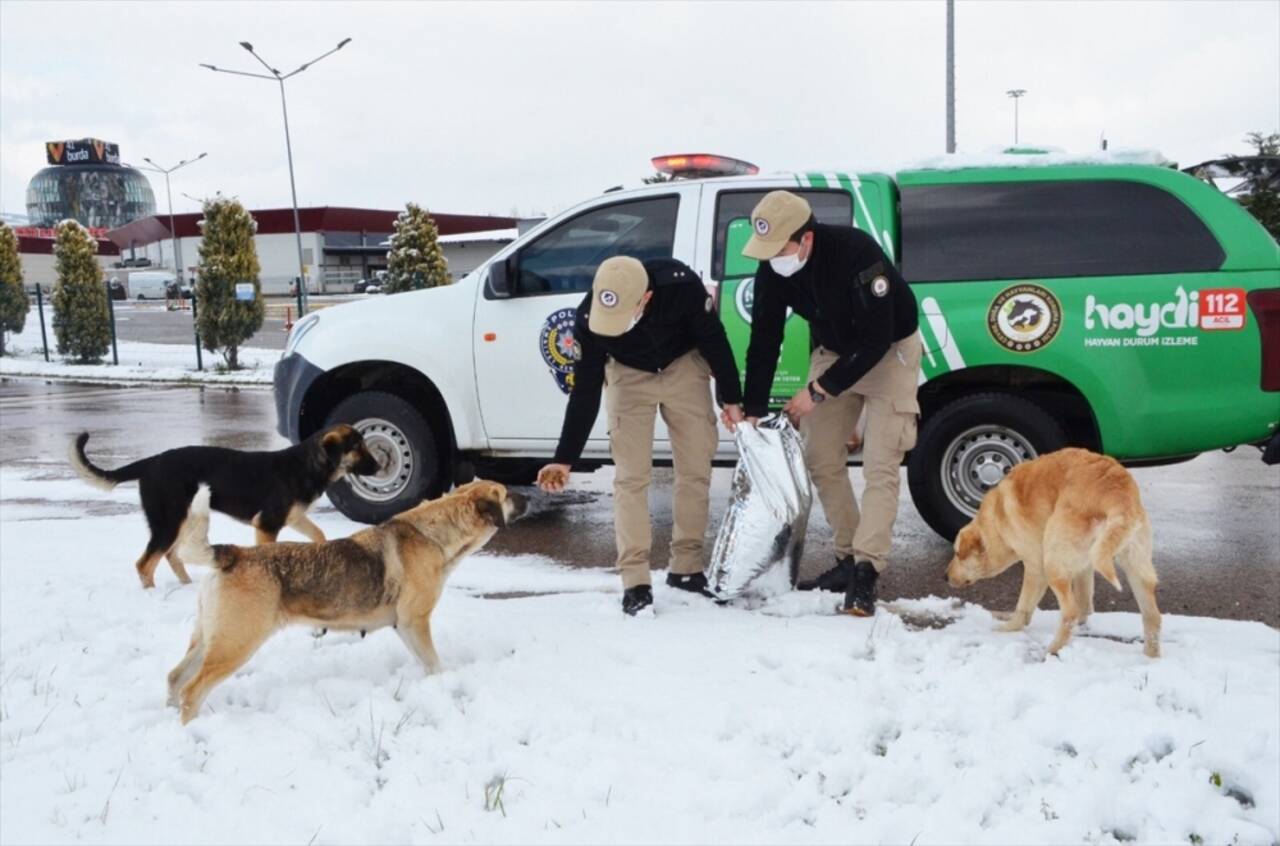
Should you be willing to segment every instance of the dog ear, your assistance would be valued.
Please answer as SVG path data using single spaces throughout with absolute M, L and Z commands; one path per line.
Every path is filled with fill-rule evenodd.
M 498 528 L 505 528 L 507 524 L 506 517 L 502 502 L 486 497 L 476 498 L 475 506 L 479 514 Z
M 958 542 L 956 550 L 957 558 L 966 559 L 976 555 L 981 555 L 984 551 L 984 545 L 982 541 L 981 534 L 970 526 L 966 526 L 960 532 L 957 538 Z
M 344 440 L 344 432 L 338 428 L 334 428 L 323 435 L 321 441 L 322 447 L 327 450 L 336 450 L 342 447 Z

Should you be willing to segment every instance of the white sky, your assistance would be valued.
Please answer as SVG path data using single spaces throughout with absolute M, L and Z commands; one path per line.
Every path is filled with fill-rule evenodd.
M 209 157 L 174 174 L 174 211 L 195 211 L 197 204 L 179 195 L 234 194 L 252 208 L 289 205 L 289 187 L 276 83 L 211 73 L 197 62 L 250 71 L 263 70 L 237 43 L 245 39 L 281 70 L 293 69 L 350 35 L 352 44 L 287 83 L 300 204 L 395 208 L 413 200 L 439 212 L 546 214 L 648 174 L 653 154 L 714 151 L 751 160 L 767 172 L 823 163 L 882 163 L 943 152 L 945 4 L 941 1 L 822 3 L 251 3 L 50 3 L 0 0 L 0 210 L 24 213 L 26 183 L 44 163 L 44 141 L 90 136 L 118 142 L 125 162 L 150 157 L 167 165 L 207 150 Z M 960 151 L 977 152 L 1012 141 L 1012 108 L 1005 89 L 1021 87 L 1021 140 L 1094 151 L 1104 129 L 1113 147 L 1154 147 L 1184 165 L 1243 148 L 1246 131 L 1280 131 L 1280 0 L 1188 2 L 961 2 L 957 3 L 957 125 Z M 159 209 L 165 210 L 163 177 L 153 176 Z

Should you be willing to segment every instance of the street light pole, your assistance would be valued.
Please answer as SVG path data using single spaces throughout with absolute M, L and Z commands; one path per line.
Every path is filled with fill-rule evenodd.
M 176 231 L 169 177 L 171 173 L 187 165 L 203 159 L 208 154 L 203 152 L 192 160 L 183 160 L 171 168 L 166 169 L 149 158 L 145 157 L 142 159 L 153 167 L 148 169 L 161 173 L 165 176 L 171 235 L 173 242 L 173 251 L 177 283 L 180 289 L 184 279 L 183 274 L 184 264 L 181 253 L 181 244 Z
M 1014 144 L 1016 145 L 1019 139 L 1018 116 L 1018 101 L 1028 92 L 1024 89 L 1009 89 L 1006 93 L 1014 102 Z
M 947 0 L 946 5 L 946 121 L 946 153 L 951 154 L 956 152 L 955 105 L 955 54 L 954 31 L 954 0 Z
M 300 316 L 306 312 L 308 304 L 305 263 L 301 238 L 300 218 L 296 192 L 296 184 L 294 172 L 284 84 L 285 80 L 300 73 L 324 58 L 341 49 L 352 40 L 348 37 L 339 42 L 334 48 L 305 63 L 288 73 L 283 74 L 265 61 L 254 50 L 252 44 L 246 41 L 240 42 L 240 46 L 248 52 L 270 72 L 270 76 L 262 74 L 231 70 L 217 67 L 210 64 L 200 64 L 212 71 L 275 81 L 279 84 L 280 88 L 292 203 L 299 268 L 298 287 L 300 295 Z

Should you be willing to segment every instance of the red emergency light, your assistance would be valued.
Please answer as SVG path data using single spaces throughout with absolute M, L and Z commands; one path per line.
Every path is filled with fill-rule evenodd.
M 755 175 L 760 169 L 752 163 L 728 157 L 709 154 L 679 154 L 654 157 L 651 161 L 656 171 L 678 178 L 699 178 L 723 176 Z

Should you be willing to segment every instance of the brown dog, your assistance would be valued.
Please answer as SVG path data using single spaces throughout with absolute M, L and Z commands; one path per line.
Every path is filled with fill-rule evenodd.
M 524 499 L 494 482 L 477 480 L 437 500 L 427 502 L 347 538 L 316 544 L 278 543 L 249 547 L 208 544 L 209 489 L 202 485 L 194 498 L 178 544 L 183 559 L 215 568 L 201 588 L 196 623 L 186 655 L 168 676 L 169 704 L 180 705 L 183 724 L 193 719 L 211 689 L 245 663 L 276 630 L 288 624 L 365 631 L 391 625 L 430 673 L 441 667 L 432 642 L 429 619 L 450 573 L 459 560 L 481 548 L 502 527 L 525 513 Z
M 983 499 L 976 518 L 956 535 L 955 554 L 946 571 L 951 586 L 959 588 L 999 574 L 1022 560 L 1025 574 L 1015 612 L 1001 630 L 1014 632 L 1026 627 L 1046 590 L 1052 588 L 1061 609 L 1061 623 L 1048 652 L 1055 655 L 1069 641 L 1074 626 L 1093 611 L 1094 571 L 1121 590 L 1114 563 L 1124 570 L 1143 617 L 1145 655 L 1158 658 L 1161 620 L 1155 597 L 1157 579 L 1152 560 L 1152 530 L 1132 475 L 1115 460 L 1083 449 L 1069 448 L 1018 465 Z

